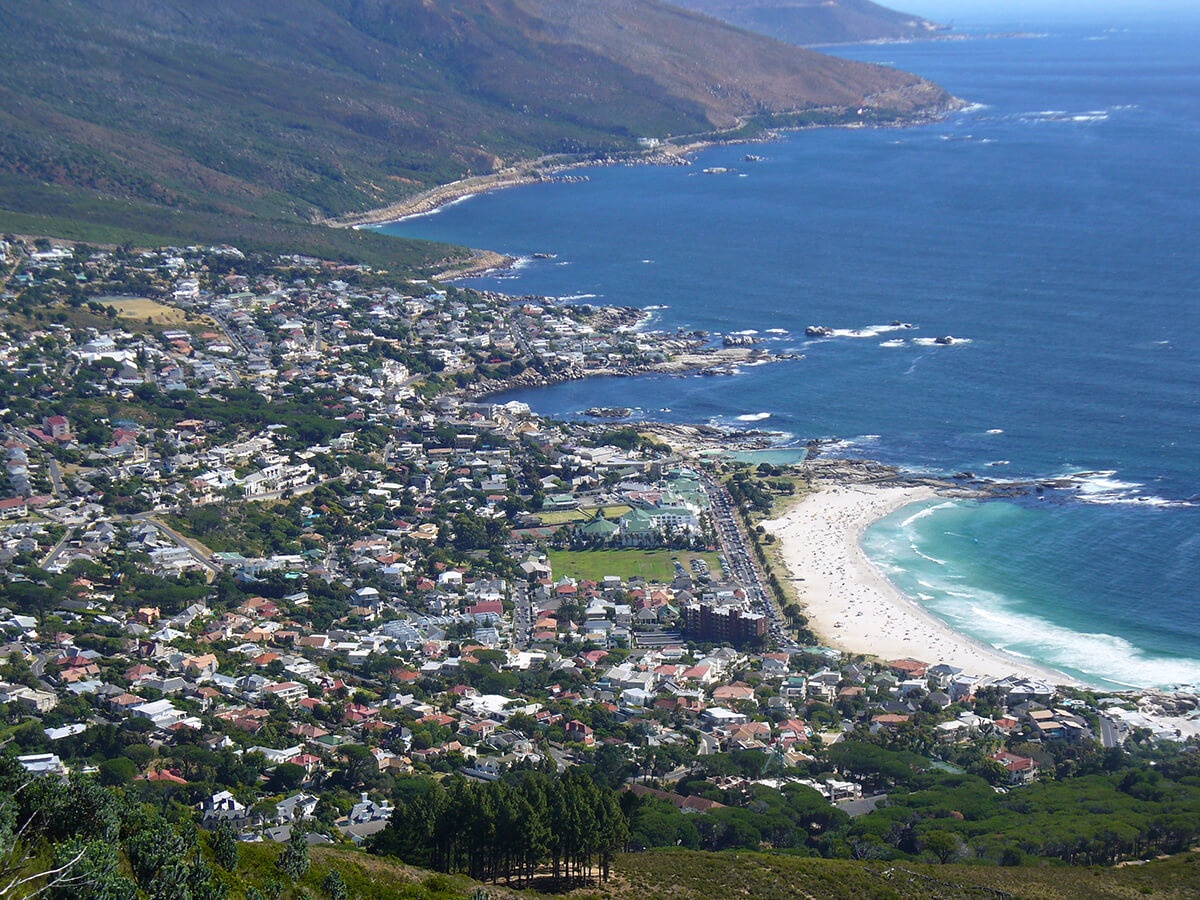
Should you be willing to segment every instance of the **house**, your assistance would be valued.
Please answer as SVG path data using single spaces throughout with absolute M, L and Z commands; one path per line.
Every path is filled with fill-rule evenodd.
M 1000 751 L 989 757 L 998 762 L 1009 772 L 1009 784 L 1020 785 L 1028 784 L 1036 779 L 1039 773 L 1038 764 L 1034 759 L 1017 755 L 1006 751 Z
M 568 722 L 565 729 L 568 740 L 582 743 L 588 746 L 594 745 L 595 741 L 593 730 L 585 724 L 577 720 L 573 720 Z
M 35 775 L 56 775 L 65 776 L 69 771 L 57 754 L 45 753 L 20 756 L 16 757 L 18 762 L 28 773 Z
M 290 824 L 311 817 L 314 813 L 319 801 L 317 796 L 302 792 L 288 797 L 276 804 L 275 808 L 274 821 L 278 824 Z
M 245 822 L 248 818 L 248 811 L 244 804 L 240 803 L 229 791 L 221 791 L 214 794 L 200 805 L 203 821 L 206 827 L 214 827 L 218 823 L 226 821 L 237 823 Z

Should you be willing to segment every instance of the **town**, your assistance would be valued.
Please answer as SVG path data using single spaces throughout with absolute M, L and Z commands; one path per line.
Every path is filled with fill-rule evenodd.
M 107 249 L 6 237 L 0 243 L 4 473 L 0 480 L 0 684 L 4 742 L 30 774 L 86 775 L 189 810 L 205 829 L 231 828 L 241 842 L 287 841 L 297 831 L 309 843 L 380 841 L 419 778 L 497 783 L 512 771 L 559 773 L 587 765 L 597 782 L 642 798 L 625 844 L 715 849 L 806 846 L 858 858 L 912 846 L 913 834 L 867 824 L 930 771 L 982 777 L 997 798 L 1028 784 L 1110 770 L 1122 752 L 1184 753 L 1170 718 L 1196 715 L 1194 695 L 1072 689 L 1014 676 L 986 677 L 932 660 L 860 658 L 820 645 L 758 520 L 818 484 L 828 466 L 799 452 L 791 465 L 753 461 L 771 436 L 631 422 L 616 409 L 552 422 L 501 392 L 567 379 L 659 372 L 718 377 L 739 361 L 770 359 L 755 346 L 722 346 L 702 334 L 650 332 L 640 311 L 486 294 L 358 266 L 213 247 Z M 1140 834 L 1092 846 L 1030 847 L 1030 853 L 1111 863 L 1151 846 Z M 958 840 L 927 841 L 941 862 L 990 851 Z M 1159 830 L 1154 847 L 1170 851 L 1193 835 Z M 778 806 L 795 826 L 788 836 L 778 830 Z

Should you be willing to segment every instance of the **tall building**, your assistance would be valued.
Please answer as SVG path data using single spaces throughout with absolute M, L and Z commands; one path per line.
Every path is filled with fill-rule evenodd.
M 726 605 L 722 606 L 700 603 L 692 603 L 684 607 L 684 633 L 689 639 L 705 643 L 727 643 L 737 646 L 749 644 L 765 636 L 768 630 L 768 620 L 766 615 L 747 611 L 739 606 Z

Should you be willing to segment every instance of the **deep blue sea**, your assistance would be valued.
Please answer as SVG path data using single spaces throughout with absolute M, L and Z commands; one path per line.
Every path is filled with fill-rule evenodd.
M 600 379 L 514 394 L 545 415 L 570 416 L 590 406 L 630 406 L 646 417 L 770 428 L 796 439 L 838 437 L 841 452 L 942 474 L 966 470 L 997 479 L 1044 478 L 1086 472 L 1083 489 L 1019 501 L 935 502 L 902 511 L 869 530 L 863 546 L 897 585 L 965 633 L 1102 685 L 1200 685 L 1200 45 L 1200 25 L 1088 27 L 1076 23 L 1032 36 L 844 48 L 839 54 L 920 72 L 976 106 L 939 124 L 900 130 L 839 129 L 795 133 L 769 144 L 706 150 L 691 167 L 621 167 L 587 170 L 587 183 L 537 185 L 477 197 L 385 230 L 547 259 L 526 260 L 511 274 L 467 283 L 515 294 L 535 293 L 656 309 L 650 328 L 759 332 L 772 350 L 802 352 L 804 359 L 746 369 L 734 376 Z M 808 324 L 836 328 L 835 337 L 813 341 L 803 337 Z M 948 347 L 932 344 L 944 334 L 964 339 Z M 727 174 L 701 174 L 705 167 L 729 167 Z M 891 331 L 893 320 L 918 326 Z

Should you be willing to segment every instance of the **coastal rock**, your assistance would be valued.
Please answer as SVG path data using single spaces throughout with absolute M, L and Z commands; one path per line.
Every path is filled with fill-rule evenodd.
M 807 337 L 828 337 L 833 335 L 833 329 L 823 326 L 810 325 L 806 327 L 804 332 Z

